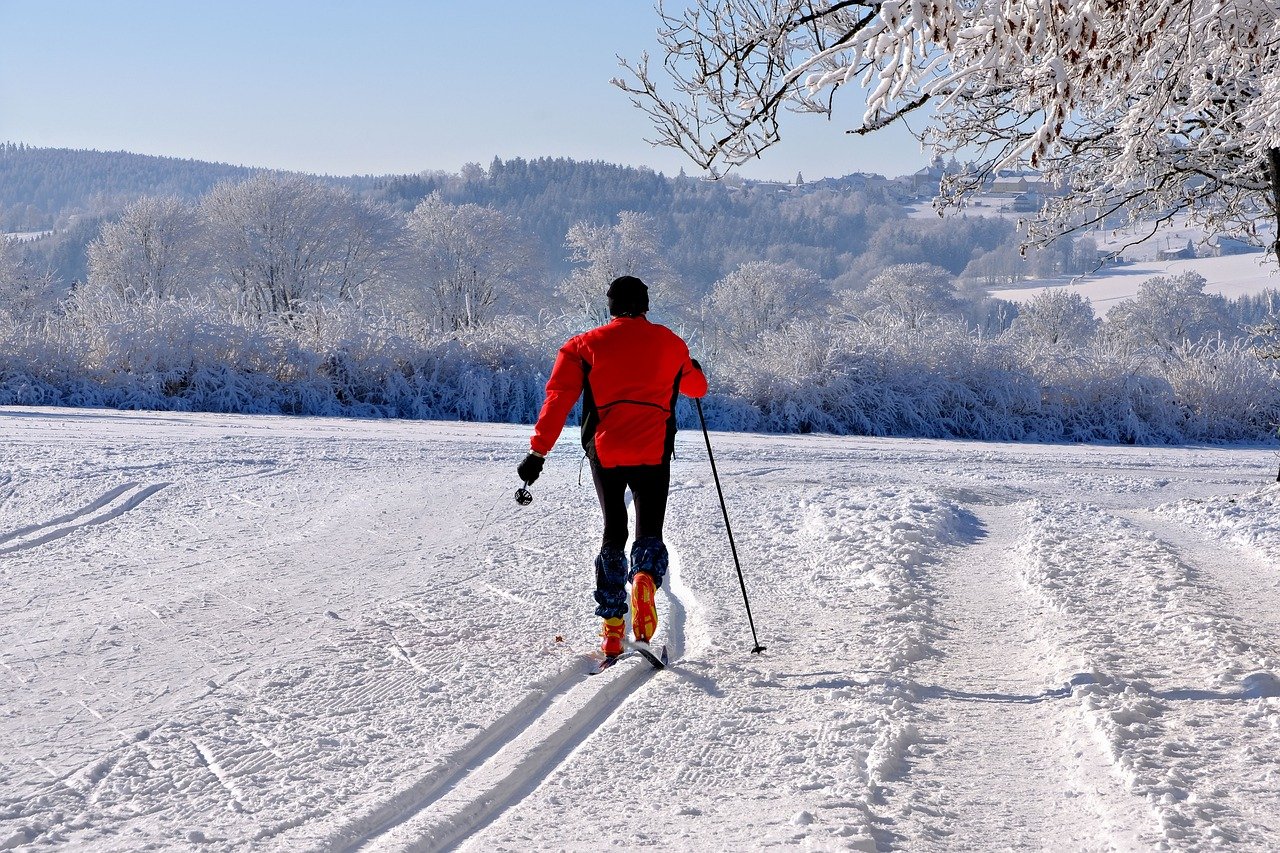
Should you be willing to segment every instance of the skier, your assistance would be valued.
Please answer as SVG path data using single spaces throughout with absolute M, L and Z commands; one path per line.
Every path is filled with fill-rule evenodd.
M 634 640 L 647 644 L 658 626 L 654 594 L 660 588 L 668 566 L 668 553 L 662 539 L 675 434 L 675 406 L 679 394 L 702 398 L 709 387 L 700 365 L 690 357 L 687 343 L 668 328 L 648 322 L 648 287 L 636 276 L 615 278 L 606 292 L 612 322 L 571 338 L 561 347 L 546 387 L 546 398 L 530 440 L 530 451 L 516 470 L 526 485 L 536 480 L 576 401 L 583 396 L 581 434 L 604 519 L 603 541 L 596 561 L 595 613 L 603 619 L 603 654 L 610 659 L 622 654 L 628 604 L 625 583 L 631 582 L 630 607 Z M 629 569 L 624 547 L 629 536 L 625 493 L 630 487 L 636 512 L 636 535 L 631 549 Z

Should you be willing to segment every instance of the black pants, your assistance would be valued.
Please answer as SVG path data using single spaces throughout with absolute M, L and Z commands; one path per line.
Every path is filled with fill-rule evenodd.
M 670 482 L 670 462 L 649 466 L 626 466 L 606 468 L 593 461 L 591 465 L 593 479 L 604 518 L 602 549 L 623 549 L 628 539 L 628 517 L 625 499 L 625 489 L 631 488 L 636 514 L 636 540 L 650 537 L 661 539 Z
M 628 608 L 625 585 L 637 571 L 644 570 L 659 587 L 668 568 L 668 555 L 661 539 L 670 479 L 670 464 L 605 468 L 593 461 L 592 474 L 604 518 L 604 532 L 601 550 L 595 562 L 596 576 L 596 614 L 606 619 L 623 618 Z M 624 549 L 628 537 L 628 517 L 625 499 L 626 488 L 631 488 L 636 515 L 636 539 L 633 545 L 629 571 Z

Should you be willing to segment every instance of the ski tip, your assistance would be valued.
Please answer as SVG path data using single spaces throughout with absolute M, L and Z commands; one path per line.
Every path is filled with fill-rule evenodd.
M 641 642 L 637 641 L 632 644 L 633 649 L 646 659 L 655 669 L 664 669 L 667 664 L 665 646 L 664 646 L 660 656 L 652 648 L 648 643 Z

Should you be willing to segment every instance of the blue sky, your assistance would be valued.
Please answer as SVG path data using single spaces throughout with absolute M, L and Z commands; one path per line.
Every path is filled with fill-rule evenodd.
M 681 153 L 642 141 L 652 134 L 646 119 L 609 80 L 620 72 L 616 57 L 656 53 L 656 15 L 647 0 L 555 0 L 489 3 L 295 0 L 0 0 L 0 139 L 43 146 L 122 150 L 332 174 L 376 174 L 458 169 L 466 162 L 486 164 L 494 157 L 562 156 L 695 172 Z M 913 139 L 899 129 L 867 139 L 846 135 L 840 122 L 799 116 L 788 125 L 783 144 L 741 171 L 748 177 L 790 179 L 801 171 L 808 180 L 863 170 L 895 175 L 916 170 L 926 159 Z

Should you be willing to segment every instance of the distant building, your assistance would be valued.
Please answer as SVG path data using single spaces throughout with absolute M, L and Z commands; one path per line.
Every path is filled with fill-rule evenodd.
M 801 185 L 793 185 L 794 189 L 803 193 L 808 193 L 824 191 L 835 192 L 865 191 L 875 188 L 887 188 L 890 184 L 890 180 L 881 175 L 868 173 L 853 173 L 839 178 L 829 177 L 805 182 Z
M 897 179 L 914 196 L 920 198 L 931 198 L 939 194 L 943 177 L 947 172 L 946 165 L 941 157 L 935 157 L 930 165 L 921 169 L 914 173 Z
M 991 182 L 988 192 L 995 194 L 1002 194 L 1016 196 L 1023 195 L 1033 189 L 1026 175 L 1015 175 L 1013 176 L 998 176 Z
M 1031 212 L 1038 211 L 1044 206 L 1044 198 L 1040 193 L 1034 190 L 1030 190 L 1014 196 L 1010 205 L 1010 209 L 1017 212 Z
M 1194 243 L 1189 239 L 1185 246 L 1176 249 L 1168 248 L 1158 249 L 1156 255 L 1156 260 L 1161 261 L 1195 259 L 1197 256 Z
M 1065 187 L 1059 187 L 1047 182 L 1039 172 L 1005 172 L 996 174 L 984 188 L 985 192 L 995 195 L 1016 196 L 1031 193 L 1039 197 L 1041 202 L 1047 197 L 1064 195 L 1067 191 Z

